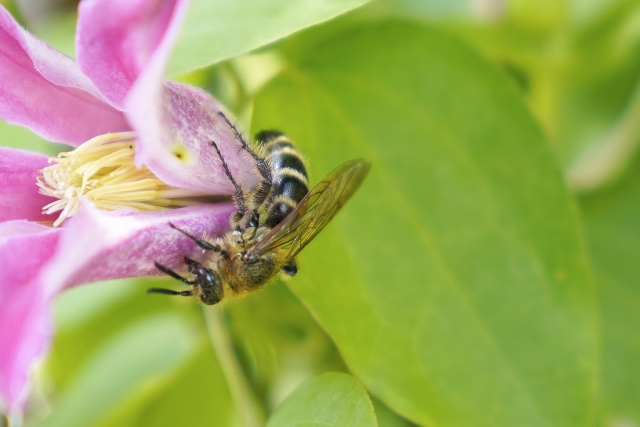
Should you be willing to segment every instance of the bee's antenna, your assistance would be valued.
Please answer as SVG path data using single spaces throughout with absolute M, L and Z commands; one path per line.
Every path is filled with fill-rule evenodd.
M 181 296 L 191 296 L 193 292 L 189 291 L 180 291 L 180 292 L 168 289 L 162 288 L 149 288 L 146 293 L 155 293 L 168 295 Z

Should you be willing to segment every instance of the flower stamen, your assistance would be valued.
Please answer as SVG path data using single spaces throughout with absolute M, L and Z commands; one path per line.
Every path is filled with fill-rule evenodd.
M 125 132 L 101 135 L 87 141 L 71 152 L 64 152 L 49 160 L 52 165 L 42 169 L 37 179 L 40 193 L 59 199 L 43 207 L 43 213 L 50 214 L 61 211 L 53 225 L 58 226 L 67 218 L 76 214 L 80 208 L 82 198 L 88 198 L 97 208 L 105 210 L 113 210 L 126 207 L 143 211 L 156 211 L 171 208 L 190 206 L 212 199 L 211 195 L 194 190 L 171 187 L 160 180 L 147 167 L 136 168 L 134 163 L 135 145 L 135 134 L 131 132 Z

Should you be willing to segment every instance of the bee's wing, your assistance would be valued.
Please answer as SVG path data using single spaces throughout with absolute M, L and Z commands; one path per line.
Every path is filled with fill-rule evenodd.
M 335 169 L 313 188 L 300 202 L 290 214 L 286 217 L 261 240 L 250 252 L 259 255 L 270 252 L 276 249 L 288 251 L 285 259 L 290 259 L 300 252 L 330 221 L 334 217 L 360 186 L 367 175 L 371 165 L 370 163 L 361 159 L 354 159 L 343 164 Z

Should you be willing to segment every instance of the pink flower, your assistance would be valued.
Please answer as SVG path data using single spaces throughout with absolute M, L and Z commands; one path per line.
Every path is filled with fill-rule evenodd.
M 30 365 L 47 350 L 51 334 L 50 307 L 53 296 L 68 287 L 100 280 L 158 274 L 154 261 L 172 268 L 181 265 L 183 256 L 198 250 L 191 240 L 167 226 L 169 221 L 197 236 L 224 233 L 234 208 L 231 203 L 194 205 L 193 196 L 232 195 L 231 185 L 210 142 L 216 141 L 236 178 L 245 188 L 256 185 L 252 164 L 240 156 L 236 139 L 228 124 L 218 114 L 220 106 L 202 90 L 162 79 L 164 70 L 189 2 L 184 0 L 85 0 L 80 4 L 76 43 L 77 63 L 28 33 L 0 5 L 0 119 L 27 127 L 47 139 L 77 147 L 76 151 L 50 164 L 46 156 L 0 147 L 0 400 L 8 414 L 18 418 L 27 400 Z M 180 209 L 162 210 L 162 206 L 187 206 Z M 63 226 L 44 225 L 57 220 Z M 46 205 L 49 214 L 41 213 Z

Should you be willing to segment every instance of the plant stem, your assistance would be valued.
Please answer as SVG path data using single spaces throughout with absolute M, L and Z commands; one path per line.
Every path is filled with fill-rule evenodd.
M 4 417 L 4 424 L 3 422 L 1 413 L 0 416 L 0 426 L 5 425 L 7 426 L 5 427 L 20 427 L 23 425 L 22 418 L 20 417 Z
M 211 344 L 215 352 L 228 385 L 231 396 L 236 408 L 240 427 L 263 427 L 265 423 L 265 414 L 253 393 L 244 375 L 233 350 L 226 323 L 224 319 L 221 305 L 214 306 L 204 306 L 203 310 Z

